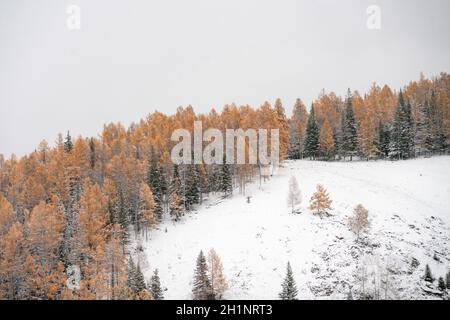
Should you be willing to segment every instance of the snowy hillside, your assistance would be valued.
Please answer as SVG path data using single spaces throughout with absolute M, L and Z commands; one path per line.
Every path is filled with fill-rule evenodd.
M 301 299 L 345 299 L 350 291 L 355 298 L 362 290 L 361 276 L 366 269 L 365 292 L 371 295 L 376 289 L 372 281 L 379 283 L 380 296 L 400 299 L 439 298 L 435 289 L 437 281 L 427 287 L 423 278 L 426 263 L 430 265 L 434 277 L 444 276 L 450 267 L 450 156 L 395 162 L 384 161 L 370 162 L 332 162 L 304 161 L 286 162 L 276 175 L 260 187 L 257 182 L 248 189 L 252 201 L 248 204 L 244 196 L 235 194 L 232 198 L 223 200 L 211 197 L 196 212 L 188 214 L 177 224 L 168 219 L 150 232 L 148 241 L 138 241 L 143 250 L 135 250 L 135 254 L 148 280 L 155 268 L 159 268 L 162 285 L 167 288 L 166 299 L 190 299 L 195 261 L 200 250 L 208 251 L 213 246 L 221 258 L 230 289 L 224 294 L 226 299 L 277 299 L 286 270 L 286 263 L 290 260 Z M 359 202 L 369 210 L 370 230 L 359 245 L 346 225 L 348 217 Z M 321 219 L 308 211 L 309 200 L 319 182 L 323 184 L 332 198 L 333 216 Z M 303 196 L 300 214 L 291 214 L 287 204 L 288 182 L 291 175 L 297 178 Z M 419 264 L 412 263 L 416 259 Z

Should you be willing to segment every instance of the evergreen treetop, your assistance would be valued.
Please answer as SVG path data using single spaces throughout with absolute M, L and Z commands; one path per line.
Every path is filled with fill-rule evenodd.
M 68 130 L 64 143 L 64 148 L 65 152 L 69 153 L 71 152 L 73 148 L 73 144 L 72 139 L 70 135 L 70 133 Z

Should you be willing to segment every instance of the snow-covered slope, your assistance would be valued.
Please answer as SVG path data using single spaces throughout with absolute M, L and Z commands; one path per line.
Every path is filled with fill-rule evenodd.
M 385 161 L 369 162 L 337 162 L 293 161 L 285 162 L 277 174 L 260 187 L 256 182 L 248 190 L 252 197 L 249 204 L 243 195 L 235 195 L 229 199 L 210 198 L 198 210 L 185 216 L 180 222 L 174 223 L 168 219 L 150 232 L 148 241 L 140 241 L 141 250 L 134 251 L 148 279 L 154 269 L 158 268 L 167 299 L 190 299 L 192 279 L 196 258 L 200 250 L 208 251 L 213 246 L 221 257 L 230 288 L 224 296 L 229 299 L 277 299 L 282 280 L 285 275 L 287 260 L 291 263 L 301 299 L 331 298 L 345 299 L 350 291 L 357 296 L 362 290 L 361 276 L 366 268 L 368 280 L 364 284 L 366 294 L 374 293 L 373 279 L 382 284 L 380 294 L 384 299 L 386 274 L 388 281 L 387 298 L 411 299 L 439 297 L 425 292 L 434 292 L 434 285 L 428 288 L 422 278 L 426 263 L 430 264 L 434 277 L 444 276 L 450 267 L 450 156 L 394 162 Z M 367 236 L 358 244 L 347 226 L 347 218 L 358 203 L 362 203 L 369 211 L 371 227 Z M 324 185 L 333 201 L 333 216 L 321 219 L 308 211 L 309 200 L 318 182 Z M 296 177 L 303 195 L 300 214 L 291 214 L 287 205 L 288 181 L 291 175 Z M 415 258 L 420 264 L 415 267 L 410 264 Z

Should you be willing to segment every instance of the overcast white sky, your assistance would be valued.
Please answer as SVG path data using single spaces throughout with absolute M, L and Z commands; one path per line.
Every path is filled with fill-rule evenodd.
M 32 151 L 44 137 L 53 145 L 58 133 L 70 130 L 73 135 L 91 136 L 100 133 L 103 123 L 120 121 L 126 126 L 156 110 L 171 114 L 178 106 L 192 104 L 197 112 L 206 112 L 213 106 L 219 108 L 228 103 L 258 105 L 280 97 L 289 113 L 296 98 L 301 97 L 308 106 L 323 88 L 343 95 L 348 87 L 366 92 L 373 81 L 398 88 L 410 80 L 418 79 L 421 70 L 428 76 L 450 71 L 450 0 L 417 1 L 405 0 L 319 0 L 302 1 L 296 0 L 166 0 L 162 1 L 136 0 L 119 1 L 105 0 L 0 0 L 0 153 L 22 155 Z M 81 30 L 71 32 L 66 26 L 67 8 L 71 3 L 81 7 Z M 370 30 L 366 27 L 367 7 L 375 3 L 381 7 L 381 30 Z

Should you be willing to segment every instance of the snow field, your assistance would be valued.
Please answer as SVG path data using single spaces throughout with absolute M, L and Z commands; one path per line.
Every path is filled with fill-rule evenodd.
M 201 249 L 206 253 L 212 246 L 220 256 L 230 288 L 225 294 L 225 299 L 277 299 L 286 270 L 286 263 L 290 261 L 301 299 L 345 299 L 349 291 L 358 292 L 361 286 L 358 280 L 359 268 L 364 262 L 389 269 L 389 282 L 393 289 L 389 294 L 389 298 L 408 299 L 431 298 L 424 292 L 421 277 L 428 262 L 435 277 L 444 276 L 450 267 L 450 156 L 402 161 L 349 162 L 287 161 L 275 176 L 260 186 L 257 180 L 246 190 L 252 201 L 247 204 L 245 196 L 236 194 L 231 198 L 223 200 L 213 195 L 195 212 L 189 213 L 176 223 L 168 218 L 149 234 L 149 239 L 137 241 L 143 250 L 135 250 L 135 255 L 148 280 L 155 267 L 159 269 L 166 299 L 190 299 L 193 275 L 196 258 Z M 353 209 L 359 202 L 368 209 L 371 228 L 362 245 L 355 244 L 355 237 L 347 228 L 347 220 Z M 307 207 L 318 183 L 324 184 L 332 200 L 333 216 L 321 219 L 311 214 Z M 301 214 L 291 214 L 287 202 L 289 177 L 293 175 L 297 178 L 302 195 Z M 410 267 L 413 256 L 421 263 L 417 268 Z

